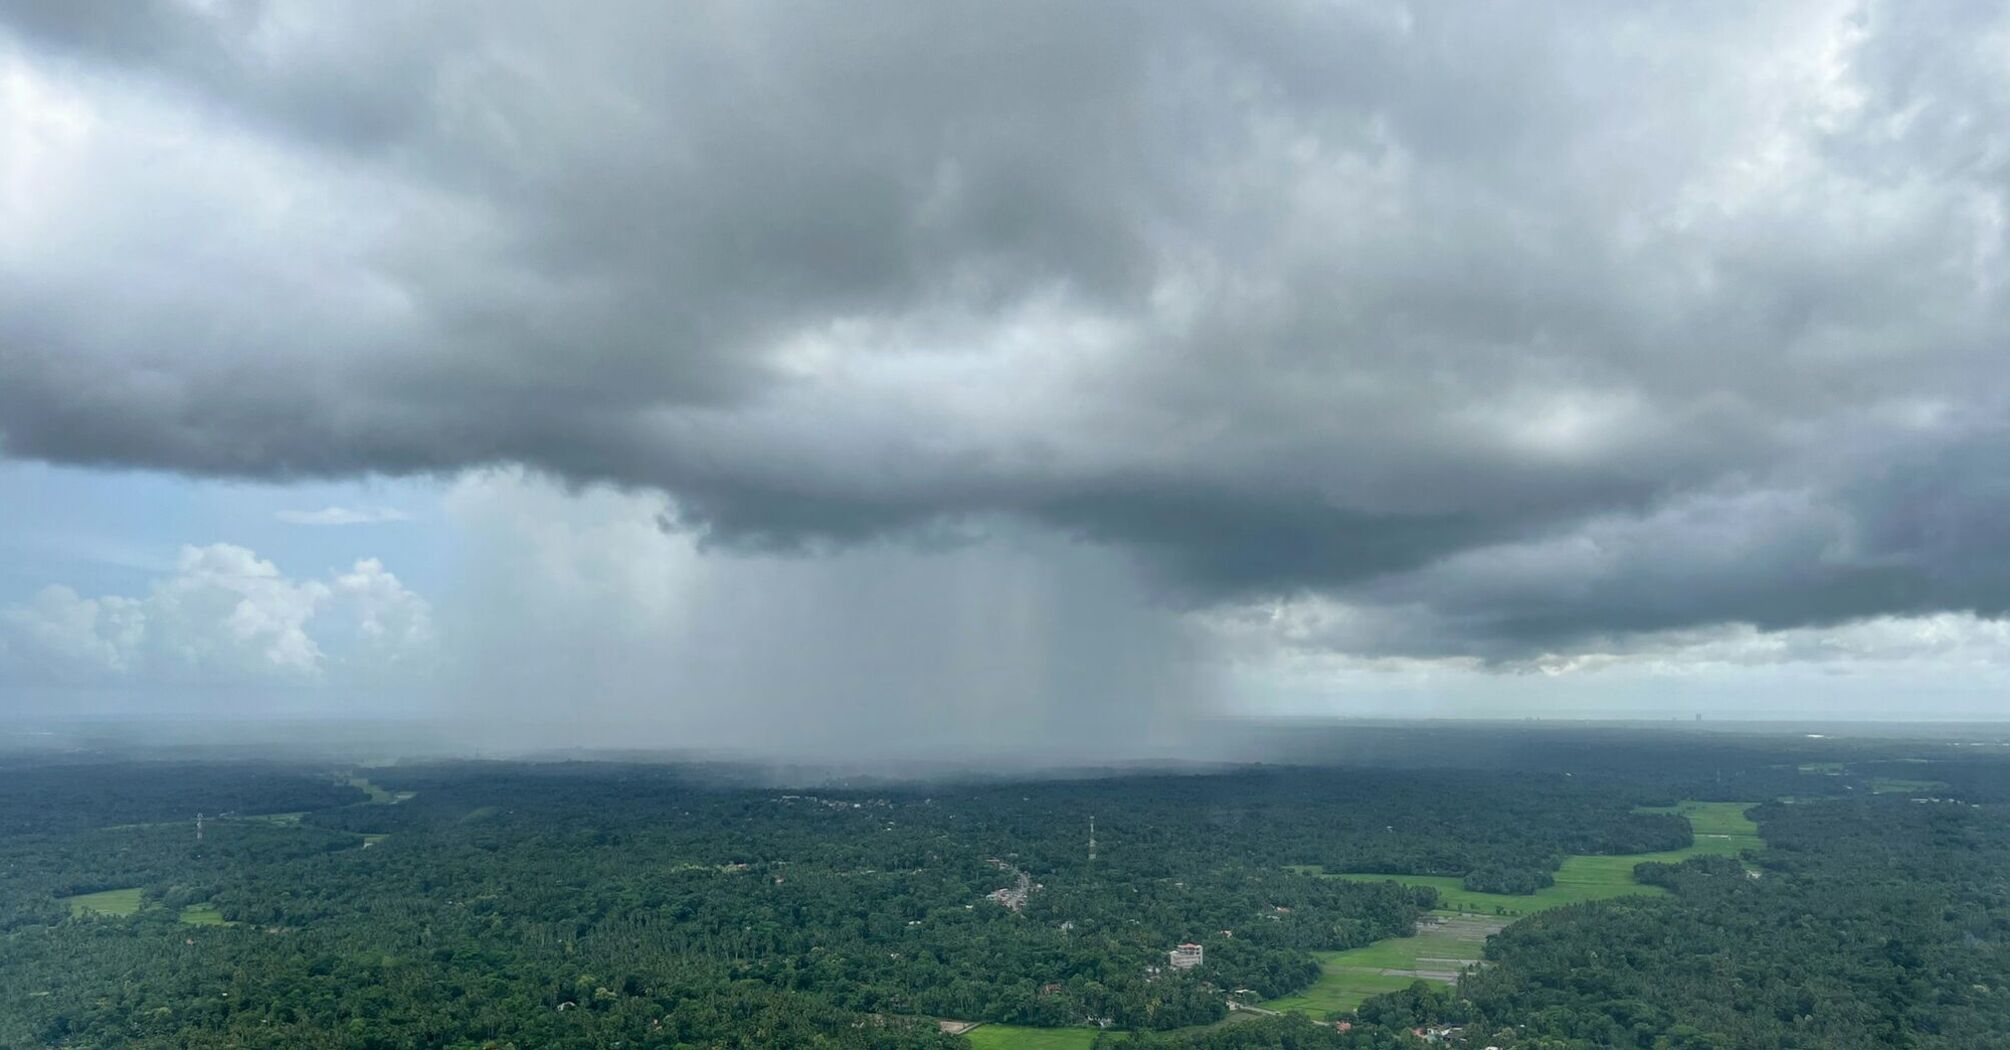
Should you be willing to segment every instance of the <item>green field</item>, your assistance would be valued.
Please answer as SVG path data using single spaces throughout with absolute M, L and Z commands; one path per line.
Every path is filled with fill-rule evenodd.
M 1365 997 L 1402 988 L 1419 979 L 1446 982 L 1465 966 L 1479 960 L 1486 936 L 1499 928 L 1501 922 L 1454 917 L 1438 917 L 1439 925 L 1423 927 L 1415 936 L 1387 939 L 1361 948 L 1344 951 L 1313 953 L 1321 968 L 1321 977 L 1302 992 L 1263 1003 L 1264 1008 L 1321 1017 L 1353 1010 Z
M 1762 846 L 1757 827 L 1744 813 L 1755 804 L 1743 802 L 1705 802 L 1685 801 L 1674 807 L 1643 808 L 1641 812 L 1675 813 L 1688 818 L 1697 839 L 1697 846 L 1691 848 L 1690 854 L 1715 853 L 1734 854 L 1744 849 L 1756 849 Z
M 1263 1002 L 1261 1006 L 1266 1009 L 1306 1014 L 1317 1019 L 1325 1019 L 1328 1015 L 1351 1011 L 1369 996 L 1405 988 L 1418 978 L 1345 970 L 1332 965 L 1330 958 L 1346 954 L 1341 952 L 1313 953 L 1320 962 L 1322 973 L 1320 978 L 1300 993 Z
M 213 925 L 230 925 L 213 905 L 204 903 L 187 905 L 181 909 L 178 917 L 180 922 L 187 924 L 208 926 Z
M 1762 846 L 1755 824 L 1743 815 L 1752 803 L 1683 802 L 1679 805 L 1645 811 L 1681 814 L 1690 821 L 1694 834 L 1693 846 L 1680 850 L 1624 855 L 1577 855 L 1566 858 L 1555 874 L 1555 884 L 1530 895 L 1505 895 L 1464 890 L 1458 876 L 1400 876 L 1347 872 L 1334 876 L 1357 881 L 1391 880 L 1438 889 L 1442 911 L 1484 915 L 1525 916 L 1565 905 L 1631 894 L 1660 894 L 1666 891 L 1634 881 L 1633 866 L 1645 862 L 1678 863 L 1690 857 L 1709 854 L 1732 855 Z
M 1434 928 L 1426 927 L 1413 936 L 1387 939 L 1361 948 L 1338 952 L 1323 953 L 1333 964 L 1366 968 L 1435 971 L 1455 970 L 1480 958 L 1485 937 L 1499 927 L 1493 923 L 1482 929 L 1467 923 Z
M 138 887 L 124 888 L 60 898 L 69 908 L 72 914 L 78 916 L 97 914 L 116 916 L 126 916 L 136 913 L 142 906 L 142 889 Z
M 1440 912 L 1515 917 L 1530 915 L 1565 905 L 1629 894 L 1657 894 L 1666 892 L 1658 887 L 1640 885 L 1632 879 L 1632 866 L 1643 861 L 1675 862 L 1689 855 L 1685 850 L 1665 853 L 1601 857 L 1568 857 L 1555 874 L 1556 884 L 1529 895 L 1509 895 L 1464 890 L 1459 876 L 1404 876 L 1356 873 L 1344 873 L 1334 876 L 1355 881 L 1397 881 L 1407 885 L 1429 886 L 1439 891 Z
M 1437 889 L 1441 901 L 1436 916 L 1450 925 L 1421 930 L 1416 936 L 1390 939 L 1350 951 L 1313 953 L 1321 965 L 1321 977 L 1301 993 L 1265 1002 L 1263 1007 L 1321 1017 L 1351 1010 L 1370 995 L 1401 989 L 1417 979 L 1444 981 L 1465 963 L 1478 960 L 1487 929 L 1471 921 L 1470 916 L 1521 917 L 1565 905 L 1626 895 L 1666 893 L 1662 888 L 1638 883 L 1633 876 L 1633 866 L 1645 862 L 1677 863 L 1695 855 L 1733 855 L 1763 846 L 1755 824 L 1743 815 L 1750 803 L 1684 802 L 1676 806 L 1643 811 L 1680 814 L 1689 820 L 1695 838 L 1692 846 L 1681 850 L 1625 855 L 1579 855 L 1566 858 L 1555 874 L 1555 884 L 1529 896 L 1466 891 L 1457 876 L 1407 876 L 1361 873 L 1336 873 L 1330 876 L 1355 881 L 1393 881 Z
M 1007 1025 L 985 1024 L 969 1032 L 967 1036 L 975 1050 L 1085 1050 L 1093 1044 L 1098 1031 L 1087 1028 L 1043 1028 Z
M 370 802 L 382 805 L 397 804 L 416 796 L 417 792 L 409 791 L 391 792 L 362 777 L 351 777 L 346 781 L 349 785 L 365 792 Z

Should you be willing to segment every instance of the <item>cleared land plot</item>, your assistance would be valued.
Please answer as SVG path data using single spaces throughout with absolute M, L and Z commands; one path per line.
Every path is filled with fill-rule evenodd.
M 351 777 L 346 781 L 349 785 L 365 792 L 371 803 L 387 805 L 400 803 L 416 796 L 417 792 L 411 791 L 403 791 L 393 792 L 376 785 L 364 777 Z
M 1645 808 L 1641 812 L 1674 813 L 1688 818 L 1697 841 L 1696 845 L 1684 853 L 1688 855 L 1711 853 L 1734 855 L 1745 849 L 1757 849 L 1763 846 L 1757 827 L 1744 813 L 1755 804 L 1742 802 L 1703 802 L 1685 801 L 1673 807 Z
M 180 922 L 192 925 L 212 926 L 231 925 L 212 904 L 189 904 L 180 910 L 178 917 Z
M 1679 859 L 1678 853 L 1567 859 L 1556 874 L 1556 884 L 1529 895 L 1494 894 L 1465 890 L 1458 876 L 1422 876 L 1346 873 L 1333 876 L 1354 881 L 1394 881 L 1413 886 L 1430 886 L 1439 892 L 1440 913 L 1514 917 L 1530 915 L 1561 906 L 1629 894 L 1665 893 L 1661 888 L 1641 885 L 1632 879 L 1632 865 L 1649 860 Z M 1596 860 L 1598 864 L 1576 864 L 1581 860 Z
M 1645 810 L 1683 815 L 1691 824 L 1695 843 L 1682 850 L 1611 856 L 1576 855 L 1566 859 L 1555 874 L 1555 884 L 1529 896 L 1480 893 L 1463 889 L 1460 877 L 1338 873 L 1329 876 L 1356 881 L 1391 881 L 1437 889 L 1440 899 L 1439 926 L 1423 924 L 1415 937 L 1389 939 L 1346 952 L 1313 953 L 1321 965 L 1321 977 L 1303 992 L 1263 1003 L 1264 1008 L 1322 1016 L 1354 1009 L 1366 996 L 1399 989 L 1418 979 L 1450 983 L 1464 966 L 1478 960 L 1486 936 L 1504 926 L 1507 920 L 1565 905 L 1626 895 L 1666 893 L 1662 888 L 1640 884 L 1633 878 L 1633 866 L 1645 862 L 1677 863 L 1695 855 L 1733 855 L 1763 846 L 1755 824 L 1743 814 L 1753 804 L 1685 801 L 1677 806 Z
M 116 889 L 60 898 L 69 908 L 73 915 L 97 914 L 115 916 L 126 916 L 136 913 L 142 906 L 142 889 L 138 887 Z
M 1261 1003 L 1264 1008 L 1320 1017 L 1353 1010 L 1365 997 L 1404 988 L 1417 979 L 1448 983 L 1454 981 L 1461 970 L 1479 960 L 1486 937 L 1506 925 L 1504 920 L 1458 916 L 1431 918 L 1420 924 L 1415 936 L 1389 939 L 1348 951 L 1313 953 L 1321 968 L 1321 977 L 1301 993 Z
M 1508 925 L 1503 919 L 1487 917 L 1433 915 L 1419 923 L 1417 933 L 1409 937 L 1387 939 L 1365 947 L 1337 953 L 1337 962 L 1346 965 L 1410 971 L 1455 971 L 1480 959 L 1486 938 Z
M 985 1024 L 970 1031 L 967 1036 L 975 1050 L 1089 1050 L 1097 1034 L 1097 1030 L 1085 1028 L 1044 1028 L 990 1024 Z
M 1345 952 L 1312 953 L 1320 962 L 1322 973 L 1320 978 L 1302 992 L 1261 1003 L 1265 1009 L 1306 1014 L 1321 1020 L 1332 1014 L 1352 1011 L 1367 997 L 1408 987 L 1417 977 L 1391 976 L 1372 971 L 1353 972 L 1331 967 L 1330 959 Z

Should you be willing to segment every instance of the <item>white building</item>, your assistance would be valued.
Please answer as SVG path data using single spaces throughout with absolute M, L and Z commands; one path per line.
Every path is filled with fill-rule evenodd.
M 1169 963 L 1173 968 L 1183 970 L 1190 969 L 1203 965 L 1203 946 L 1197 943 L 1183 943 L 1169 952 Z

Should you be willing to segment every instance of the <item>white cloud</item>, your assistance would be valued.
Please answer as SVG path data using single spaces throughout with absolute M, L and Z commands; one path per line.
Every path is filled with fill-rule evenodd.
M 116 596 L 84 597 L 68 586 L 48 586 L 28 603 L 0 610 L 0 675 L 19 681 L 147 686 L 169 684 L 317 684 L 388 662 L 412 663 L 428 654 L 432 638 L 430 606 L 373 558 L 360 561 L 349 571 L 321 580 L 291 578 L 247 548 L 227 544 L 183 547 L 173 572 L 154 582 L 144 597 Z
M 35 651 L 59 665 L 120 673 L 125 672 L 144 632 L 144 615 L 137 601 L 116 596 L 94 599 L 81 598 L 73 589 L 61 585 L 44 588 L 29 604 L 0 611 L 0 632 L 13 636 L 5 646 L 8 653 Z
M 286 524 L 316 526 L 330 526 L 405 522 L 411 520 L 410 515 L 401 509 L 387 507 L 353 508 L 331 505 L 318 510 L 282 510 L 275 513 L 276 520 Z
M 335 603 L 348 609 L 363 643 L 393 660 L 404 654 L 425 649 L 433 637 L 430 607 L 425 600 L 409 590 L 375 558 L 358 560 L 350 572 L 337 575 L 332 583 Z

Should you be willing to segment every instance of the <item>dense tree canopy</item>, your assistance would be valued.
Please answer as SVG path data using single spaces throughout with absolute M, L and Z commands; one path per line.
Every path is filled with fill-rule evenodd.
M 1477 1048 L 1991 1046 L 2009 1013 L 2010 837 L 2001 806 L 1870 787 L 1933 782 L 1939 794 L 1995 799 L 1997 763 L 1968 755 L 1928 766 L 1907 746 L 1811 759 L 1799 745 L 1701 749 L 1623 741 L 1632 761 L 1544 771 L 1557 752 L 1476 769 L 1274 767 L 1044 781 L 771 788 L 662 765 L 446 763 L 361 770 L 245 763 L 10 759 L 0 827 L 0 1046 L 339 1046 L 412 1048 L 662 1046 L 958 1047 L 936 1018 L 1104 1028 L 1103 1046 L 1397 1047 L 1423 1027 Z M 1292 1016 L 1224 1024 L 1229 993 L 1257 1002 L 1303 989 L 1319 975 L 1312 955 L 1405 935 L 1437 900 L 1432 889 L 1321 877 L 1316 870 L 1449 875 L 1480 891 L 1524 893 L 1548 884 L 1564 856 L 1674 849 L 1692 841 L 1682 817 L 1642 810 L 1721 779 L 1743 788 L 1776 779 L 1799 789 L 1754 810 L 1768 845 L 1761 853 L 1640 866 L 1638 878 L 1672 892 L 1560 908 L 1509 925 L 1459 987 L 1423 984 L 1363 1003 L 1348 1031 Z M 132 889 L 132 914 L 106 914 L 70 897 Z M 1168 948 L 1200 942 L 1207 962 L 1190 972 L 1168 966 Z

